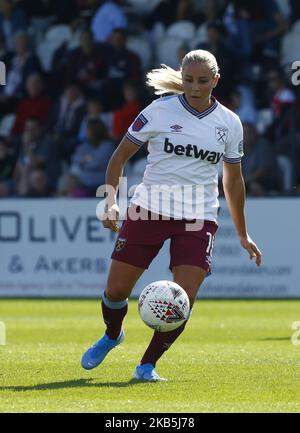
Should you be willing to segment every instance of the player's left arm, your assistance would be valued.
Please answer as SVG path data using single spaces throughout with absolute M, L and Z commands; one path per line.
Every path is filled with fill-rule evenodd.
M 223 187 L 226 200 L 241 243 L 242 247 L 246 249 L 250 255 L 250 259 L 255 258 L 256 265 L 260 267 L 262 254 L 255 243 L 251 238 L 247 232 L 245 214 L 245 187 L 241 167 L 241 163 L 228 163 L 224 161 L 223 164 Z

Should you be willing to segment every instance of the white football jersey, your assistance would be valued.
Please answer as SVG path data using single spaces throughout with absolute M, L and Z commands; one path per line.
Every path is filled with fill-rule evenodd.
M 205 111 L 199 112 L 189 105 L 184 94 L 162 97 L 154 101 L 139 114 L 128 130 L 126 137 L 134 143 L 140 146 L 147 142 L 149 153 L 142 183 L 138 185 L 132 198 L 131 202 L 157 213 L 178 219 L 187 218 L 195 218 L 216 221 L 219 207 L 218 196 L 218 164 L 223 160 L 229 163 L 239 163 L 243 154 L 243 132 L 241 123 L 237 115 L 213 98 L 213 104 Z

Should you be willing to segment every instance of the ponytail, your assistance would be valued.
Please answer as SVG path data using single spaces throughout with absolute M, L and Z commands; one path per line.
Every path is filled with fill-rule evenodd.
M 167 93 L 173 93 L 177 94 L 183 92 L 183 88 L 182 81 L 181 71 L 177 71 L 170 67 L 166 65 L 162 64 L 160 69 L 154 69 L 146 74 L 146 78 L 147 76 L 146 84 L 151 87 L 154 87 L 155 91 L 155 94 L 160 95 Z

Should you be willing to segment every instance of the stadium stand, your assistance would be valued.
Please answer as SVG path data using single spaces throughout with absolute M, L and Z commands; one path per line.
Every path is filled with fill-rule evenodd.
M 138 110 L 143 108 L 155 97 L 145 85 L 145 72 L 164 63 L 177 69 L 184 54 L 191 49 L 202 48 L 211 50 L 217 56 L 224 82 L 216 91 L 217 98 L 240 116 L 243 123 L 256 126 L 255 153 L 262 155 L 268 148 L 277 167 L 277 174 L 263 182 L 263 188 L 248 188 L 249 195 L 294 195 L 300 193 L 300 147 L 299 142 L 300 86 L 293 86 L 291 80 L 291 62 L 300 59 L 299 43 L 300 25 L 299 2 L 292 0 L 237 1 L 155 0 L 151 1 L 133 0 L 69 0 L 65 2 L 43 2 L 6 0 L 0 3 L 0 60 L 5 62 L 7 73 L 7 84 L 0 87 L 0 138 L 1 142 L 0 165 L 0 197 L 35 197 L 68 195 L 81 198 L 92 193 L 80 181 L 76 170 L 71 171 L 72 162 L 80 152 L 80 146 L 88 145 L 86 126 L 91 118 L 97 118 L 106 125 L 109 143 L 104 146 L 112 151 L 117 145 L 121 135 Z M 29 121 L 38 123 L 43 158 L 38 165 L 28 166 L 26 188 L 20 188 L 20 162 L 28 150 L 22 143 L 27 140 L 23 127 Z M 137 101 L 127 101 L 123 84 L 134 81 L 141 90 Z M 145 166 L 146 152 L 142 151 L 131 161 L 135 182 L 142 173 L 135 168 Z M 28 85 L 28 79 L 33 76 L 42 82 L 41 94 L 33 95 Z M 96 22 L 104 19 L 108 10 L 111 18 L 101 33 Z M 37 191 L 34 186 L 40 182 L 44 186 Z M 244 159 L 252 162 L 253 154 Z M 25 116 L 26 107 L 30 107 L 30 113 Z M 260 21 L 256 18 L 259 9 Z

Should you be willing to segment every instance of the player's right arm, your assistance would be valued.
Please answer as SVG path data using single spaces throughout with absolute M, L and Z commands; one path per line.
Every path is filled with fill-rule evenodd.
M 106 206 L 106 210 L 105 217 L 102 222 L 104 227 L 112 230 L 118 233 L 119 229 L 118 225 L 119 213 L 119 209 L 117 203 L 117 195 L 119 183 L 119 178 L 122 176 L 124 168 L 128 160 L 138 151 L 140 147 L 131 141 L 125 136 L 124 137 L 110 159 L 106 172 L 106 185 L 110 187 L 107 189 Z
M 109 228 L 115 231 L 118 231 L 118 227 L 119 209 L 117 203 L 117 195 L 119 179 L 122 175 L 125 164 L 139 149 L 143 145 L 148 142 L 151 137 L 156 134 L 157 128 L 157 118 L 158 118 L 156 101 L 153 101 L 150 105 L 143 110 L 136 118 L 129 128 L 125 136 L 112 156 L 107 167 L 106 178 L 107 191 L 110 190 L 106 198 L 107 210 L 106 218 L 103 222 L 104 227 Z

